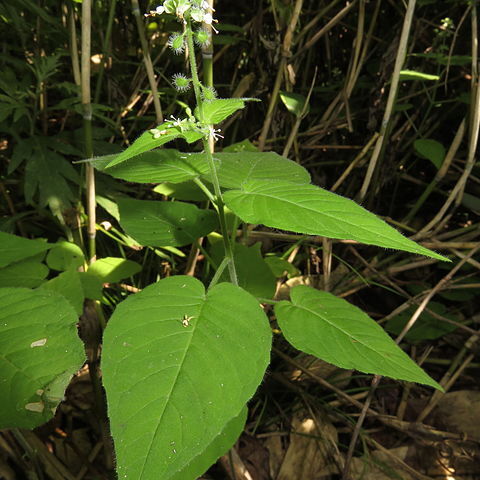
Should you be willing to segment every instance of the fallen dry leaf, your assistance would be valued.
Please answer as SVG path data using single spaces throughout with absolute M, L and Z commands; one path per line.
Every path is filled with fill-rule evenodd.
M 337 471 L 336 460 L 338 457 L 337 443 L 338 439 L 337 431 L 333 425 L 325 415 L 318 415 L 315 420 L 306 414 L 297 413 L 292 422 L 292 428 L 294 432 L 290 436 L 290 443 L 276 480 L 292 480 L 305 479 L 314 480 L 327 477 Z

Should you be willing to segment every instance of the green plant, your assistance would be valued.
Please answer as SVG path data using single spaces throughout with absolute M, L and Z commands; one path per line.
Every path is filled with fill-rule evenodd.
M 352 201 L 310 184 L 310 174 L 300 165 L 274 153 L 248 152 L 213 152 L 212 145 L 220 133 L 216 126 L 253 99 L 219 99 L 212 88 L 200 82 L 193 44 L 209 41 L 197 24 L 214 22 L 207 2 L 200 0 L 167 0 L 151 14 L 172 14 L 179 20 L 183 30 L 171 36 L 170 45 L 176 52 L 189 52 L 190 76 L 176 75 L 173 82 L 181 92 L 193 86 L 196 104 L 183 118 L 173 118 L 142 134 L 132 145 L 120 154 L 101 157 L 91 162 L 96 169 L 119 179 L 141 183 L 194 184 L 212 209 L 180 201 L 168 202 L 123 198 L 118 201 L 120 222 L 126 233 L 144 247 L 178 247 L 197 244 L 198 239 L 210 234 L 212 247 L 204 252 L 214 273 L 208 285 L 190 276 L 176 276 L 162 279 L 120 303 L 110 319 L 104 335 L 102 367 L 112 433 L 115 443 L 119 478 L 140 479 L 194 479 L 231 446 L 243 428 L 246 404 L 261 382 L 269 362 L 272 332 L 270 321 L 259 304 L 273 304 L 276 318 L 285 338 L 297 348 L 339 366 L 441 388 L 397 346 L 373 320 L 356 307 L 330 293 L 303 286 L 292 288 L 291 300 L 273 301 L 274 278 L 256 246 L 249 248 L 234 241 L 239 223 L 261 224 L 298 233 L 355 241 L 424 255 L 441 260 L 445 258 L 413 242 Z M 0 289 L 1 299 L 11 300 L 0 316 L 3 340 L 21 365 L 51 365 L 50 354 L 60 345 L 67 345 L 66 361 L 53 370 L 31 371 L 12 362 L 10 354 L 2 359 L 2 381 L 12 387 L 8 413 L 2 420 L 2 426 L 35 426 L 45 421 L 60 398 L 59 393 L 83 360 L 80 341 L 73 335 L 64 338 L 65 318 L 71 335 L 76 317 L 74 308 L 66 301 L 71 295 L 24 289 Z M 80 254 L 36 240 L 26 245 L 13 236 L 5 236 L 0 267 L 6 268 L 32 258 L 40 265 L 47 249 L 46 266 L 63 272 L 65 282 L 57 282 L 57 286 L 73 283 L 73 291 L 91 292 L 104 282 L 117 281 L 136 272 L 136 267 L 116 260 L 99 260 L 83 275 L 74 270 L 85 261 Z M 156 149 L 176 139 L 202 143 L 202 153 L 182 153 L 172 149 Z M 52 313 L 56 304 L 63 317 Z M 45 328 L 33 334 L 34 324 Z M 75 292 L 70 303 L 79 303 Z

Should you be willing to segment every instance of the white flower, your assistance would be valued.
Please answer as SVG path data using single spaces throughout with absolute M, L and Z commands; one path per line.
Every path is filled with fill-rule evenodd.
M 169 118 L 171 118 L 172 126 L 177 127 L 182 127 L 182 125 L 185 121 L 186 119 L 175 118 L 173 115 Z
M 146 17 L 160 15 L 165 12 L 165 8 L 163 6 L 159 6 L 154 10 L 150 10 L 150 12 L 143 15 Z
M 211 137 L 216 141 L 220 138 L 224 138 L 224 136 L 220 134 L 221 130 L 220 129 L 216 129 L 212 126 L 209 126 L 209 136 Z
M 205 24 L 210 25 L 213 30 L 218 34 L 219 33 L 217 29 L 213 26 L 213 22 L 217 22 L 217 20 L 213 18 L 211 13 L 206 13 L 204 16 L 203 21 Z
M 203 0 L 201 4 L 201 8 L 205 10 L 209 10 L 210 8 L 210 7 L 209 3 L 205 0 Z
M 182 4 L 184 5 L 179 5 L 176 9 L 176 15 L 181 18 L 183 18 L 184 13 L 190 8 L 190 5 L 186 4 Z
M 203 10 L 199 9 L 193 9 L 191 12 L 191 16 L 194 21 L 198 22 L 202 22 L 204 19 L 206 15 Z
M 160 130 L 157 128 L 153 128 L 155 129 L 150 129 L 149 131 L 152 135 L 154 139 L 157 139 L 164 135 L 165 135 L 169 133 L 168 130 Z

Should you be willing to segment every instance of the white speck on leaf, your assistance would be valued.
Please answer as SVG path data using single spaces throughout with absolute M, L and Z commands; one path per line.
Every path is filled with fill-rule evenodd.
M 26 404 L 24 408 L 29 411 L 37 413 L 42 413 L 45 407 L 44 403 L 42 402 L 32 402 L 34 403 L 30 403 Z
M 44 346 L 47 342 L 47 338 L 45 338 L 32 342 L 30 346 L 31 348 Z

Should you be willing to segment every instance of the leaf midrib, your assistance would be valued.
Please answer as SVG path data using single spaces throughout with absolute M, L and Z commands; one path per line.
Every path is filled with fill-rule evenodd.
M 333 215 L 326 212 L 320 212 L 316 210 L 302 204 L 296 203 L 293 201 L 280 197 L 271 194 L 267 194 L 262 192 L 258 192 L 242 190 L 237 190 L 242 194 L 262 196 L 271 199 L 286 203 L 300 208 L 313 213 L 317 215 L 323 215 L 331 220 L 338 221 L 338 218 Z M 396 239 L 392 239 L 380 233 L 376 232 L 372 232 L 364 227 L 360 225 L 355 225 L 343 219 L 342 218 L 342 222 L 354 228 L 359 229 L 370 234 L 374 233 L 377 237 L 379 236 L 388 241 L 393 241 L 397 243 L 401 243 Z M 419 250 L 413 250 L 413 247 L 406 246 L 415 252 L 421 251 L 423 247 L 419 246 Z M 405 237 L 401 237 L 408 242 L 412 241 Z M 338 212 L 339 214 L 345 212 Z M 406 249 L 403 246 L 402 249 Z M 397 233 L 401 235 L 398 231 Z M 352 200 L 348 199 L 344 199 L 347 200 Z
M 349 333 L 344 330 L 339 326 L 337 324 L 333 323 L 323 316 L 317 312 L 306 307 L 290 302 L 289 303 L 293 306 L 297 308 L 308 312 L 318 317 L 326 323 L 330 325 L 342 333 L 347 337 L 352 339 L 359 343 L 366 348 L 373 352 L 377 354 L 382 354 L 377 350 L 365 343 L 357 337 Z
M 176 376 L 172 382 L 172 386 L 166 398 L 162 412 L 159 417 L 158 421 L 149 446 L 145 456 L 145 459 L 142 466 L 139 478 L 142 478 L 144 473 L 147 462 L 152 450 L 154 441 L 157 435 L 164 416 L 166 410 L 169 403 L 174 390 L 186 359 L 187 354 L 192 343 L 194 335 L 200 322 L 200 318 L 202 317 L 202 312 L 206 302 L 206 298 L 204 294 L 203 298 L 203 303 L 201 303 L 197 321 L 192 327 L 190 338 L 187 344 L 186 344 L 183 357 L 180 362 Z

